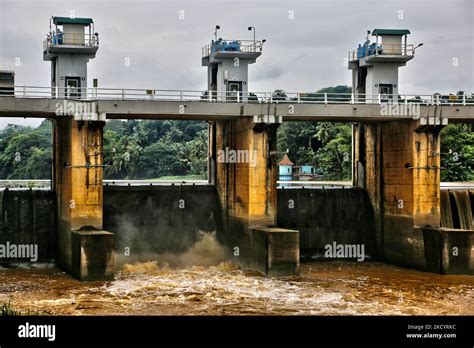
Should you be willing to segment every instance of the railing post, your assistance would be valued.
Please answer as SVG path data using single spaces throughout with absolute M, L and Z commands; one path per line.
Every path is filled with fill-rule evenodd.
M 273 103 L 273 93 L 271 93 L 270 98 L 270 103 Z
M 297 93 L 297 102 L 300 103 L 301 103 L 300 94 L 301 93 Z
M 180 90 L 180 101 L 183 101 L 183 90 Z
M 237 102 L 240 103 L 240 93 L 242 92 L 238 91 L 237 94 Z
M 56 98 L 59 98 L 59 86 L 55 86 L 55 94 Z
M 23 98 L 26 98 L 26 86 L 23 86 Z
M 436 105 L 440 105 L 439 93 L 438 95 L 437 93 L 436 98 Z
M 212 102 L 212 90 L 208 90 L 208 101 L 211 102 Z
M 328 104 L 328 101 L 327 94 L 325 91 L 324 96 L 324 103 L 327 104 Z
M 467 94 L 463 93 L 463 100 L 462 98 L 463 101 L 462 102 L 465 107 L 466 103 L 466 95 Z
M 404 104 L 407 105 L 408 105 L 408 97 L 405 93 L 405 97 Z
M 381 95 L 379 92 L 378 97 L 378 104 L 381 104 Z
M 351 104 L 354 104 L 355 102 L 355 98 L 354 93 L 351 93 Z
M 125 100 L 125 91 L 122 87 L 122 100 Z

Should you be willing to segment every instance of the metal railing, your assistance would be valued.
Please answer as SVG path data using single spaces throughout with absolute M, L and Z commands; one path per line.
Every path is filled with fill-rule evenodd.
M 378 44 L 372 43 L 374 44 L 361 46 L 354 50 L 349 52 L 349 60 L 352 61 L 365 57 L 386 56 L 414 56 L 415 49 L 413 44 Z
M 245 40 L 225 40 L 223 39 L 204 46 L 202 49 L 202 57 L 208 57 L 211 53 L 222 52 L 241 52 L 248 53 L 261 52 L 263 44 L 261 41 Z
M 205 185 L 212 185 L 206 180 L 168 180 L 144 179 L 140 180 L 118 179 L 103 179 L 103 185 L 108 186 L 177 186 L 188 185 L 192 186 Z M 343 188 L 352 186 L 352 181 L 301 181 L 293 180 L 289 181 L 281 180 L 277 180 L 277 188 L 281 189 L 324 188 Z M 0 179 L 0 191 L 6 188 L 11 189 L 51 189 L 51 180 L 49 179 Z M 474 189 L 474 182 L 440 182 L 440 188 L 444 190 L 464 189 Z
M 90 101 L 97 100 L 127 100 L 172 101 L 224 102 L 241 103 L 254 103 L 321 104 L 378 104 L 387 103 L 433 105 L 467 105 L 474 106 L 474 93 L 465 93 L 461 95 L 435 93 L 430 95 L 408 94 L 366 94 L 338 93 L 287 92 L 283 93 L 275 92 L 237 92 L 233 91 L 221 92 L 202 90 L 173 90 L 151 89 L 109 88 L 74 88 L 52 87 L 22 86 L 16 86 L 10 90 L 0 90 L 0 97 L 33 98 L 69 99 Z
M 98 35 L 92 34 L 61 33 L 51 32 L 47 36 L 43 44 L 44 50 L 48 47 L 74 46 L 85 47 L 93 47 L 98 46 L 99 42 Z

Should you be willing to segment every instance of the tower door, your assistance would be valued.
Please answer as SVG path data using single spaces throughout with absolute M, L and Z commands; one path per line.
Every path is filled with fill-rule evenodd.
M 231 81 L 233 82 L 228 82 L 228 86 L 227 91 L 228 91 L 227 96 L 227 100 L 236 101 L 238 100 L 238 95 L 242 90 L 242 82 L 240 81 Z
M 393 98 L 393 84 L 379 84 L 379 92 L 381 95 L 382 102 L 383 101 L 388 101 L 388 100 Z
M 66 88 L 66 98 L 79 98 L 81 97 L 80 84 L 80 77 L 67 77 L 65 78 Z

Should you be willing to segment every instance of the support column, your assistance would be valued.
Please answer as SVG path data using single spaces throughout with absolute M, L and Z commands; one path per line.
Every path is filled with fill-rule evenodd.
M 355 127 L 356 145 L 354 168 L 356 175 L 353 182 L 366 189 L 374 208 L 378 256 L 397 263 L 424 269 L 425 261 L 423 234 L 419 227 L 425 226 L 440 227 L 440 138 L 439 133 L 443 125 L 423 126 L 417 121 L 409 121 L 392 121 L 375 124 L 359 125 Z
M 56 119 L 54 127 L 54 189 L 57 197 L 58 237 L 58 254 L 57 263 L 63 269 L 82 280 L 105 279 L 113 278 L 114 271 L 113 266 L 113 235 L 102 230 L 103 218 L 103 169 L 102 165 L 103 133 L 104 122 L 77 121 L 72 117 L 64 117 Z
M 231 121 L 222 121 L 214 123 L 211 130 L 215 135 L 215 146 L 210 147 L 211 155 L 215 160 L 216 166 L 215 182 L 221 208 L 221 218 L 223 231 L 219 235 L 220 242 L 226 245 L 238 262 L 245 267 L 259 270 L 266 274 L 283 274 L 290 275 L 297 272 L 299 263 L 299 236 L 297 231 L 291 231 L 280 229 L 264 229 L 276 226 L 277 200 L 276 132 L 279 123 L 255 123 L 249 118 L 243 118 Z M 276 271 L 262 266 L 256 261 L 268 254 L 267 245 L 262 250 L 261 237 L 261 232 L 278 240 L 290 237 L 293 243 L 284 243 L 279 247 L 277 241 L 271 244 L 273 248 L 277 248 L 277 254 L 273 258 L 274 268 L 278 263 L 278 256 L 284 267 Z
M 275 226 L 276 220 L 276 183 L 277 179 L 276 160 L 276 130 L 279 124 L 256 124 L 249 118 L 243 118 L 233 121 L 216 122 L 215 126 L 216 138 L 216 186 L 222 207 L 225 207 L 229 218 L 241 224 L 247 228 Z

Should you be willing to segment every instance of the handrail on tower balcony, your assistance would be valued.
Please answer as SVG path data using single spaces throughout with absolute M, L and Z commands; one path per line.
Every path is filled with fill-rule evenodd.
M 243 40 L 218 39 L 217 41 L 213 41 L 209 44 L 202 47 L 202 57 L 208 57 L 211 53 L 222 52 L 241 52 L 248 53 L 261 52 L 262 50 L 263 41 Z
M 407 56 L 411 57 L 414 56 L 415 49 L 413 44 L 379 44 L 373 43 L 369 45 L 361 45 L 355 50 L 349 52 L 349 61 L 357 60 L 364 57 L 387 56 Z
M 44 47 L 59 46 L 72 46 L 93 47 L 98 46 L 99 42 L 99 38 L 98 34 L 85 34 L 69 33 L 65 33 L 60 31 L 56 32 L 52 31 L 47 36 L 44 42 Z

